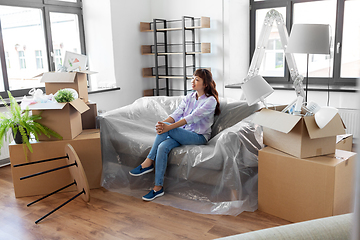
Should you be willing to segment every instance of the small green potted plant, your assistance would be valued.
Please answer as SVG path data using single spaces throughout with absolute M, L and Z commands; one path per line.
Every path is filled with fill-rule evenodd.
M 73 91 L 72 91 L 68 89 L 60 89 L 55 95 L 54 97 L 57 102 L 60 103 L 70 102 L 74 100 L 74 95 Z
M 1 99 L 7 109 L 8 112 L 4 114 L 0 112 L 0 150 L 3 145 L 4 141 L 8 139 L 8 133 L 11 128 L 13 135 L 14 139 L 17 144 L 23 144 L 23 147 L 26 159 L 27 159 L 27 152 L 26 147 L 31 152 L 33 152 L 29 139 L 31 134 L 38 140 L 38 134 L 44 134 L 48 137 L 54 136 L 59 139 L 63 139 L 59 134 L 45 126 L 35 121 L 41 119 L 41 115 L 31 115 L 29 109 L 21 110 L 21 108 L 15 99 L 8 90 L 10 105 L 9 107 L 1 96 L 0 97 Z

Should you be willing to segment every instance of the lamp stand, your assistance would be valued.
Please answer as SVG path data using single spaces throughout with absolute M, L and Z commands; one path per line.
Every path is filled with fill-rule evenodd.
M 265 100 L 264 97 L 261 97 L 260 100 L 262 102 L 266 109 L 268 109 L 268 107 L 266 103 L 265 104 Z
M 306 77 L 306 87 L 305 102 L 307 106 L 307 102 L 308 88 L 308 81 L 309 83 L 308 74 L 309 59 L 309 53 L 307 53 L 307 69 L 306 74 L 307 72 Z

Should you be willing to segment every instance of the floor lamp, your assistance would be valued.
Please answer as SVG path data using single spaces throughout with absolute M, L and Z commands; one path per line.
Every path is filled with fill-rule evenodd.
M 305 102 L 307 102 L 308 82 L 309 82 L 308 77 L 309 58 L 309 54 L 330 54 L 330 25 L 326 24 L 294 24 L 291 31 L 287 47 L 285 51 L 287 53 L 303 53 L 307 54 L 307 59 L 306 82 L 306 89 Z

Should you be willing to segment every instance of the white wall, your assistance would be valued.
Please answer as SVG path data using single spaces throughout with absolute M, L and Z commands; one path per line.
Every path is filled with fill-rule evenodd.
M 225 54 L 224 58 L 225 78 L 225 84 L 231 84 L 238 83 L 243 80 L 246 76 L 248 71 L 249 61 L 249 25 L 250 27 L 249 18 L 249 1 L 225 0 L 224 3 L 224 24 L 225 42 L 224 46 Z M 224 90 L 226 97 L 226 90 Z
M 111 15 L 110 14 L 110 1 L 108 0 L 99 1 L 93 0 L 83 1 L 83 18 L 85 19 L 84 23 L 86 42 L 89 69 L 98 73 L 90 76 L 90 84 L 92 88 L 96 88 L 101 85 L 106 86 L 106 83 L 115 82 L 114 57 L 113 47 Z
M 147 83 L 142 80 L 141 73 L 141 69 L 149 64 L 145 58 L 140 55 L 140 47 L 144 43 L 144 36 L 140 36 L 139 23 L 150 19 L 150 1 L 146 0 L 133 0 L 129 1 L 109 0 L 84 0 L 83 5 L 85 32 L 87 53 L 91 70 L 99 72 L 93 78 L 102 82 L 111 81 L 115 81 L 117 86 L 121 88 L 119 91 L 90 94 L 89 99 L 97 103 L 99 110 L 106 111 L 120 107 L 131 103 L 142 96 L 142 90 L 148 88 Z
M 211 42 L 211 53 L 197 56 L 197 66 L 211 67 L 220 97 L 225 95 L 225 85 L 237 82 L 239 78 L 246 76 L 248 66 L 249 44 L 248 36 L 249 28 L 249 1 L 227 0 L 182 0 L 135 0 L 129 1 L 107 0 L 102 1 L 90 0 L 83 0 L 86 43 L 91 69 L 100 73 L 93 76 L 99 79 L 111 79 L 115 77 L 117 86 L 122 89 L 119 91 L 94 94 L 89 95 L 90 100 L 97 102 L 99 110 L 109 110 L 126 105 L 141 97 L 144 90 L 155 87 L 155 80 L 147 78 L 142 78 L 142 68 L 154 66 L 153 56 L 140 55 L 140 45 L 153 44 L 153 34 L 140 32 L 139 25 L 140 21 L 149 22 L 154 18 L 179 19 L 184 15 L 199 17 L 204 16 L 210 17 L 211 28 L 198 30 L 196 37 L 202 42 Z M 178 41 L 174 37 L 172 41 Z

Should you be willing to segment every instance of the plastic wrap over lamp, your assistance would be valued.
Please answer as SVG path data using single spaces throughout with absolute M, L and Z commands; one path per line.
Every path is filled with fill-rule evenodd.
M 263 79 L 260 75 L 256 75 L 245 82 L 241 85 L 243 91 L 247 102 L 249 106 L 250 106 L 261 101 L 266 106 L 264 99 L 272 93 L 274 92 L 274 89 L 267 83 L 265 79 Z

